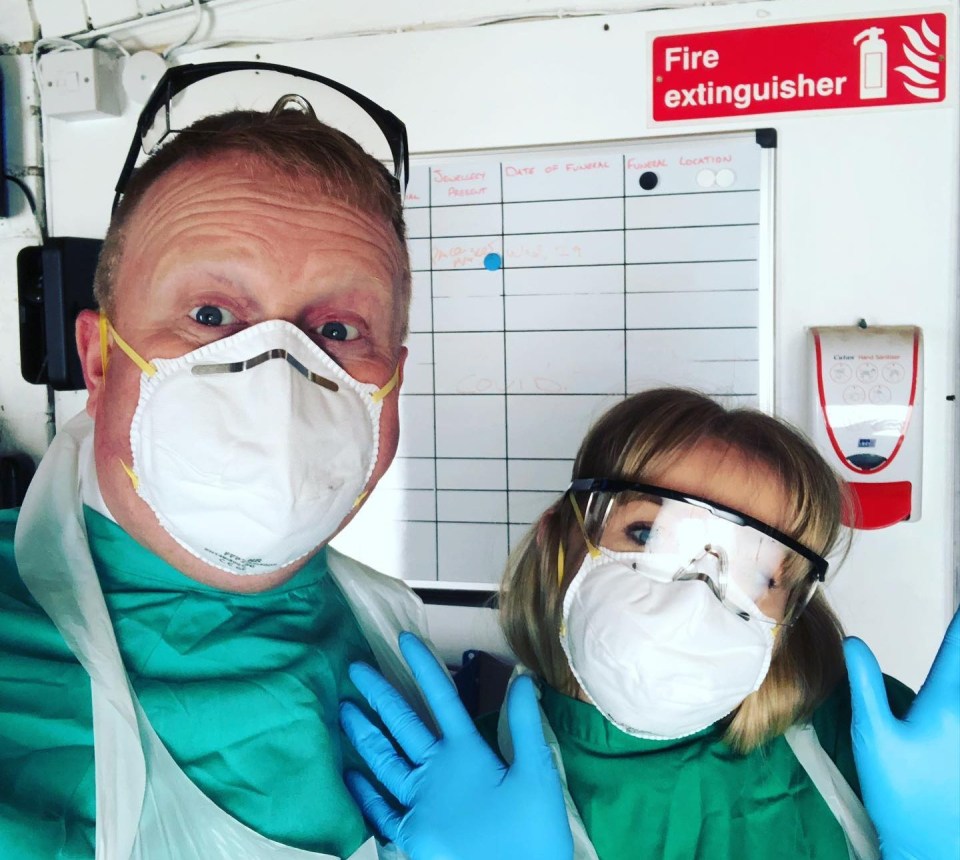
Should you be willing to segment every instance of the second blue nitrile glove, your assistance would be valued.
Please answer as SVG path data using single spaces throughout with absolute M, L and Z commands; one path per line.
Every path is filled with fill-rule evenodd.
M 960 856 L 960 612 L 950 624 L 927 679 L 904 719 L 899 720 L 890 713 L 880 669 L 870 649 L 860 639 L 847 639 L 843 644 L 850 678 L 853 709 L 852 737 L 854 754 L 865 806 L 878 833 L 883 860 L 958 860 Z
M 351 665 L 350 676 L 404 753 L 402 757 L 388 738 L 352 704 L 341 706 L 341 725 L 376 777 L 402 807 L 399 812 L 360 773 L 347 772 L 346 781 L 364 814 L 382 837 L 394 843 L 414 860 L 568 860 L 574 854 L 559 775 L 544 737 L 532 680 L 519 676 L 510 688 L 506 705 L 515 755 L 513 764 L 507 767 L 480 736 L 458 698 L 455 687 L 428 649 L 413 634 L 403 633 L 399 646 L 430 706 L 442 734 L 437 738 L 386 680 L 366 664 Z

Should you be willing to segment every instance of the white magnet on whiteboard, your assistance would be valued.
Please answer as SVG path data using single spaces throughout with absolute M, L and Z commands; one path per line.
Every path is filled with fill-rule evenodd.
M 696 181 L 699 186 L 703 188 L 708 188 L 713 186 L 716 181 L 716 173 L 710 169 L 704 169 L 699 171 L 696 177 Z
M 717 186 L 725 188 L 731 186 L 734 182 L 736 178 L 734 171 L 727 168 L 725 168 L 718 171 L 716 175 L 716 182 Z
M 145 103 L 161 78 L 166 70 L 166 63 L 160 55 L 151 51 L 143 50 L 135 53 L 129 57 L 125 58 L 122 73 L 122 81 L 125 92 L 131 101 L 140 104 Z

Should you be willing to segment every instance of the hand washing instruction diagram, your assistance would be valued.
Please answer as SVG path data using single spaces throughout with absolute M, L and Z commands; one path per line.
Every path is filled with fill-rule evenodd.
M 786 112 L 942 102 L 946 97 L 946 46 L 947 18 L 944 12 L 865 19 L 827 21 L 658 36 L 651 38 L 651 99 L 653 123 Z
M 569 481 L 573 455 L 591 420 L 627 393 L 661 384 L 690 384 L 738 403 L 758 403 L 760 346 L 760 295 L 772 296 L 762 246 L 762 195 L 772 193 L 769 165 L 776 150 L 763 150 L 754 132 L 645 142 L 607 147 L 413 160 L 406 211 L 413 278 L 409 351 L 400 398 L 401 434 L 397 459 L 368 503 L 334 545 L 375 568 L 413 581 L 498 583 L 508 551 Z

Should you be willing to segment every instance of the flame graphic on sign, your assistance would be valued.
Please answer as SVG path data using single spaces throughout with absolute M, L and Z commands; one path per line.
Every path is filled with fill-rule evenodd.
M 940 72 L 941 59 L 936 50 L 940 47 L 941 39 L 928 25 L 925 19 L 921 19 L 921 27 L 922 35 L 912 26 L 900 25 L 909 44 L 905 42 L 902 47 L 906 58 L 911 65 L 895 66 L 895 70 L 908 79 L 904 84 L 905 89 L 918 98 L 933 100 L 939 98 L 939 87 L 936 82 Z

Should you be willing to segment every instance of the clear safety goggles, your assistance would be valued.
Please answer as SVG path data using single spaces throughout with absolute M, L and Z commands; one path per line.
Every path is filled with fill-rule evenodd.
M 787 625 L 794 623 L 809 602 L 829 568 L 826 560 L 784 533 L 748 515 L 706 499 L 647 484 L 611 479 L 574 479 L 567 492 L 576 513 L 590 554 L 595 557 L 601 554 L 629 564 L 629 554 L 643 553 L 642 566 L 644 574 L 662 581 L 698 580 L 704 582 L 722 603 L 737 614 Z M 796 583 L 788 589 L 783 580 Z
M 223 61 L 201 64 L 187 64 L 168 68 L 141 111 L 136 131 L 116 186 L 114 210 L 140 158 L 156 151 L 171 134 L 181 132 L 203 117 L 236 109 L 265 112 L 295 108 L 313 114 L 322 122 L 348 135 L 375 158 L 393 165 L 394 190 L 401 196 L 406 187 L 409 173 L 408 141 L 405 124 L 392 113 L 358 92 L 329 78 L 291 67 L 271 63 L 247 61 Z

